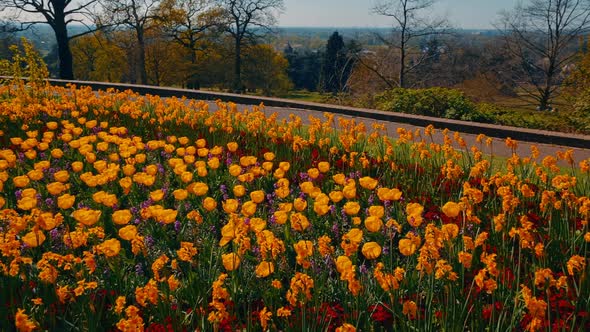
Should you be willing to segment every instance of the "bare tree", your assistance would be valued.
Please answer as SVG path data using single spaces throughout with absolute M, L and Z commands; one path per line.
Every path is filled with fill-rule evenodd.
M 378 77 L 386 81 L 388 86 L 396 86 L 404 88 L 411 85 L 408 81 L 408 75 L 412 73 L 418 68 L 428 59 L 429 53 L 416 50 L 412 42 L 418 39 L 436 35 L 443 34 L 448 32 L 448 21 L 444 18 L 430 18 L 425 14 L 434 4 L 436 0 L 381 0 L 373 7 L 372 11 L 376 14 L 392 18 L 393 20 L 393 30 L 390 38 L 386 38 L 382 36 L 378 36 L 384 43 L 397 52 L 398 56 L 398 75 L 393 83 L 386 75 L 380 74 L 376 71 Z
M 160 4 L 160 0 L 105 0 L 105 15 L 109 15 L 114 24 L 126 27 L 132 30 L 135 35 L 137 46 L 137 63 L 139 75 L 139 80 L 141 84 L 147 84 L 146 55 L 146 32 L 150 29 L 155 26 L 156 21 L 159 17 L 157 11 Z
M 19 22 L 20 26 L 17 30 L 24 30 L 36 24 L 48 24 L 54 32 L 57 42 L 59 61 L 59 76 L 63 79 L 73 79 L 73 60 L 69 42 L 73 39 L 94 32 L 101 26 L 99 25 L 88 26 L 89 22 L 95 21 L 94 13 L 94 8 L 98 3 L 99 0 L 86 0 L 82 1 L 64 0 L 0 0 L 0 12 L 8 12 L 11 19 Z M 74 35 L 70 35 L 68 31 L 68 24 L 84 24 L 88 29 Z
M 518 67 L 511 72 L 519 86 L 527 95 L 536 101 L 540 110 L 550 109 L 552 101 L 558 94 L 562 79 L 560 75 L 565 66 L 569 64 L 577 54 L 576 41 L 578 37 L 590 31 L 590 0 L 531 0 L 525 5 L 519 4 L 513 12 L 503 12 L 501 22 L 501 27 L 505 33 L 506 48 L 517 59 Z
M 283 0 L 217 0 L 219 4 L 224 11 L 227 19 L 226 24 L 226 32 L 230 34 L 234 42 L 234 50 L 235 54 L 233 91 L 238 92 L 243 92 L 244 88 L 242 83 L 241 76 L 242 48 L 247 40 L 254 40 L 260 35 L 256 34 L 264 30 L 268 31 L 275 23 L 278 12 L 283 9 L 284 5 Z

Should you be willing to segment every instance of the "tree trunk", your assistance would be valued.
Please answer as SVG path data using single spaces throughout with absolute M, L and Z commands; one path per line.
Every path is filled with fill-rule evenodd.
M 241 39 L 236 37 L 235 42 L 235 60 L 233 90 L 237 93 L 243 93 L 243 88 L 241 80 Z
M 139 59 L 138 67 L 139 65 L 140 84 L 147 84 L 146 58 L 145 53 L 145 43 L 143 31 L 139 28 L 137 31 L 137 36 L 139 51 Z
M 69 80 L 74 79 L 73 68 L 73 57 L 70 49 L 67 28 L 64 17 L 63 13 L 56 10 L 55 19 L 55 23 L 52 27 L 54 31 L 56 38 L 58 48 L 59 64 L 59 75 L 60 79 L 67 79 Z

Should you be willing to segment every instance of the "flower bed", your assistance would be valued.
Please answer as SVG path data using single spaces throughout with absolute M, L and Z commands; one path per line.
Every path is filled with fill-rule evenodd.
M 538 161 L 535 148 L 529 156 L 514 156 L 494 172 L 490 160 L 475 147 L 458 151 L 451 145 L 463 146 L 461 136 L 447 133 L 444 145 L 431 142 L 433 127 L 416 134 L 399 129 L 396 141 L 384 135 L 380 127 L 369 129 L 351 120 L 313 119 L 304 127 L 300 119 L 280 122 L 255 108 L 249 112 L 238 112 L 233 104 L 218 103 L 214 112 L 207 103 L 74 88 L 38 87 L 28 89 L 6 86 L 0 88 L 0 218 L 0 325 L 2 330 L 75 330 L 224 331 L 247 330 L 315 331 L 482 330 L 586 330 L 590 329 L 588 267 L 590 167 L 588 159 L 576 165 L 570 151 Z M 569 162 L 572 167 L 566 171 L 556 166 L 558 158 Z M 509 139 L 506 144 L 514 148 L 517 143 Z

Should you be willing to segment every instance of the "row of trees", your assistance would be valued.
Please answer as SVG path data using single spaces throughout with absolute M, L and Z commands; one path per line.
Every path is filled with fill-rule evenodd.
M 5 13 L 10 13 L 17 24 L 13 24 L 15 30 L 24 29 L 36 24 L 47 24 L 53 29 L 57 43 L 59 62 L 59 77 L 65 79 L 74 79 L 74 67 L 72 49 L 73 40 L 98 31 L 109 33 L 123 31 L 133 36 L 133 42 L 136 47 L 135 74 L 139 83 L 147 84 L 147 39 L 157 31 L 160 36 L 174 41 L 188 52 L 192 62 L 196 62 L 196 53 L 207 45 L 206 39 L 223 34 L 233 41 L 234 68 L 233 83 L 233 91 L 243 91 L 242 74 L 242 52 L 245 44 L 254 44 L 260 34 L 268 30 L 274 25 L 277 12 L 283 9 L 283 0 L 87 0 L 83 1 L 65 0 L 0 0 L 0 9 Z M 87 29 L 79 33 L 71 35 L 67 26 L 77 23 L 87 25 Z
M 276 23 L 277 14 L 285 8 L 282 0 L 0 0 L 0 9 L 15 14 L 19 24 L 14 28 L 25 28 L 38 23 L 45 23 L 52 27 L 57 41 L 60 78 L 79 77 L 156 84 L 180 84 L 192 87 L 224 83 L 224 87 L 240 92 L 249 87 L 261 87 L 265 94 L 274 87 L 289 88 L 286 72 L 296 88 L 317 89 L 334 93 L 355 90 L 377 91 L 385 89 L 422 87 L 434 84 L 452 86 L 460 78 L 464 81 L 496 82 L 499 89 L 514 90 L 535 100 L 541 110 L 550 109 L 552 101 L 558 94 L 579 50 L 577 39 L 590 31 L 590 0 L 530 0 L 511 11 L 504 12 L 495 24 L 502 33 L 489 45 L 472 47 L 456 37 L 446 19 L 432 16 L 434 0 L 379 0 L 372 9 L 374 13 L 391 18 L 393 28 L 389 34 L 376 36 L 382 46 L 364 48 L 353 41 L 345 42 L 338 32 L 332 35 L 322 53 L 287 49 L 284 58 L 270 47 L 260 44 L 260 40 Z M 70 36 L 68 24 L 94 22 L 86 29 Z M 222 68 L 234 67 L 230 74 Z M 115 71 L 104 68 L 122 68 Z

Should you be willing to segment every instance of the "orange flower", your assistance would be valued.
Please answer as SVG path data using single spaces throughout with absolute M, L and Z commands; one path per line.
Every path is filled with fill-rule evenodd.
M 120 251 L 121 247 L 119 240 L 115 239 L 110 239 L 103 242 L 103 243 L 96 246 L 98 252 L 103 254 L 107 257 L 113 257 L 118 255 Z
M 250 197 L 253 202 L 257 204 L 261 203 L 264 201 L 265 197 L 265 192 L 262 190 L 258 190 L 250 193 Z
M 256 211 L 257 205 L 257 204 L 252 201 L 247 201 L 245 202 L 244 202 L 241 209 L 241 213 L 245 216 L 250 217 L 254 215 Z
M 45 241 L 46 237 L 43 232 L 37 229 L 34 229 L 34 230 L 24 235 L 22 238 L 23 243 L 30 247 L 36 247 L 40 245 Z
M 257 277 L 262 278 L 266 277 L 273 273 L 274 271 L 274 264 L 271 262 L 265 261 L 263 261 L 256 267 L 255 272 Z
M 245 195 L 246 191 L 246 188 L 242 185 L 237 185 L 232 188 L 232 190 L 233 194 L 237 197 L 241 197 Z
M 295 213 L 290 216 L 291 227 L 296 231 L 302 232 L 306 230 L 310 225 L 310 224 L 306 216 L 300 213 Z
M 238 201 L 235 199 L 228 199 L 222 203 L 223 210 L 227 213 L 233 213 L 237 210 L 238 206 Z
M 74 204 L 75 200 L 75 196 L 68 194 L 63 194 L 57 198 L 57 204 L 60 209 L 67 209 L 71 208 Z
M 216 200 L 210 197 L 206 197 L 203 201 L 203 207 L 209 212 L 214 210 L 217 206 L 217 204 Z
M 126 209 L 127 210 L 121 210 L 115 211 L 112 215 L 112 220 L 115 224 L 120 225 L 125 225 L 132 219 L 132 215 L 130 211 Z
M 569 275 L 574 275 L 575 271 L 583 271 L 586 265 L 586 258 L 583 257 L 578 255 L 574 255 L 568 260 L 567 264 L 567 268 Z
M 399 247 L 400 253 L 401 253 L 405 256 L 410 256 L 414 254 L 417 249 L 417 246 L 412 240 L 408 239 L 401 239 L 399 242 Z
M 35 323 L 29 319 L 28 315 L 26 314 L 24 309 L 18 309 L 16 314 L 15 317 L 15 325 L 18 331 L 21 332 L 28 332 L 37 329 L 37 327 Z
M 422 218 L 422 214 L 425 208 L 418 203 L 409 203 L 406 207 L 407 219 L 408 223 L 414 227 L 418 227 L 422 224 L 423 220 Z
M 30 180 L 28 176 L 24 175 L 20 176 L 17 176 L 13 178 L 13 182 L 15 186 L 16 187 L 21 188 L 25 187 L 29 184 Z
M 336 328 L 335 332 L 355 332 L 357 331 L 355 327 L 352 325 L 348 323 L 344 323 L 343 325 L 337 328 Z
M 326 173 L 328 172 L 330 168 L 330 164 L 327 162 L 319 162 L 318 165 L 318 170 L 322 173 Z
M 408 317 L 408 318 L 412 319 L 416 318 L 417 308 L 417 306 L 415 302 L 413 301 L 405 301 L 403 304 L 403 308 L 402 313 Z
M 350 216 L 357 215 L 360 210 L 360 204 L 357 202 L 350 201 L 346 203 L 345 204 L 343 208 L 345 213 Z
M 379 181 L 370 177 L 366 176 L 359 179 L 359 183 L 361 186 L 362 187 L 369 190 L 372 190 L 377 186 L 378 182 Z
M 81 209 L 77 210 L 72 213 L 72 217 L 82 224 L 86 226 L 91 226 L 95 224 L 99 219 L 101 215 L 101 211 L 99 210 L 93 210 L 85 208 L 86 209 Z
M 366 228 L 369 232 L 379 232 L 383 226 L 383 222 L 382 221 L 379 217 L 374 216 L 370 216 L 365 219 L 364 223 Z
M 461 210 L 460 205 L 454 202 L 448 202 L 442 207 L 442 211 L 446 216 L 450 218 L 454 218 L 458 216 L 460 214 Z
M 132 225 L 127 225 L 119 230 L 118 233 L 119 237 L 124 240 L 130 241 L 134 239 L 137 235 L 137 230 L 136 226 Z
M 361 250 L 363 255 L 368 259 L 374 259 L 378 258 L 381 254 L 382 249 L 380 245 L 376 242 L 368 242 L 363 245 L 363 246 Z
M 180 201 L 185 200 L 188 196 L 188 191 L 184 189 L 176 189 L 178 190 L 174 190 L 173 193 L 172 193 L 175 199 L 176 200 Z
M 222 255 L 222 262 L 224 267 L 227 271 L 231 271 L 236 270 L 239 266 L 241 262 L 241 261 L 238 255 L 232 252 L 232 253 Z

